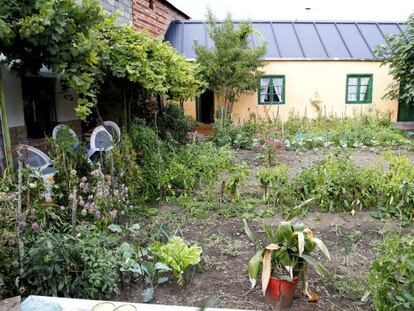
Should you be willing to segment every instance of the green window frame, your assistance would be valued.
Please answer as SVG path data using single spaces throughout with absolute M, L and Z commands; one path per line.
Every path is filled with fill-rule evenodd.
M 346 80 L 346 104 L 367 104 L 372 103 L 373 81 L 373 74 L 348 74 Z
M 258 103 L 261 105 L 266 105 L 275 104 L 273 105 L 285 104 L 285 75 L 265 75 L 260 77 L 260 82 L 258 92 Z

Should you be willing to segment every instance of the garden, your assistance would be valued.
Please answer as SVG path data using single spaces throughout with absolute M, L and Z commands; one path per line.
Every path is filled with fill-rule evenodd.
M 20 73 L 37 72 L 43 65 L 60 74 L 67 87 L 79 92 L 78 115 L 84 121 L 98 106 L 106 85 L 121 87 L 117 92 L 122 124 L 118 139 L 109 135 L 110 144 L 96 151 L 93 158 L 86 150 L 93 145 L 83 136 L 74 135 L 66 128 L 61 135 L 47 138 L 53 174 L 34 169 L 21 152 L 12 149 L 16 165 L 9 165 L 0 181 L 0 298 L 35 295 L 189 306 L 268 310 L 291 305 L 291 310 L 412 310 L 414 306 L 414 140 L 391 123 L 391 114 L 372 110 L 350 117 L 320 114 L 315 120 L 293 114 L 286 120 L 252 118 L 242 124 L 234 124 L 230 113 L 241 93 L 255 90 L 265 47 L 247 48 L 247 41 L 253 30 L 247 21 L 235 29 L 229 17 L 221 28 L 209 12 L 210 34 L 218 51 L 208 51 L 196 46 L 197 63 L 189 63 L 164 42 L 115 23 L 113 16 L 106 16 L 95 1 L 85 1 L 80 7 L 71 0 L 23 2 L 13 0 L 1 5 L 0 10 L 1 50 L 7 63 Z M 184 115 L 183 100 L 200 94 L 208 86 L 225 99 L 226 112 L 217 112 L 211 137 L 197 135 L 197 122 Z M 412 75 L 412 70 L 393 66 L 395 76 Z M 229 60 L 236 62 L 230 75 L 220 62 Z M 414 18 L 406 34 L 414 33 Z M 221 50 L 226 56 L 213 54 Z M 392 47 L 401 46 L 397 39 Z
M 413 142 L 388 122 L 389 116 L 373 112 L 366 115 L 341 121 L 323 118 L 302 123 L 308 128 L 298 128 L 296 117 L 285 122 L 285 142 L 281 141 L 282 129 L 278 121 L 252 121 L 241 126 L 229 125 L 228 135 L 247 137 L 251 144 L 234 147 L 217 141 L 217 136 L 224 138 L 221 126 L 208 141 L 200 141 L 195 134 L 180 133 L 184 144 L 170 138 L 162 140 L 156 130 L 139 121 L 135 121 L 112 151 L 103 153 L 98 161 L 91 165 L 84 150 L 71 148 L 73 142 L 67 139 L 51 140 L 51 155 L 58 173 L 47 180 L 24 166 L 14 172 L 7 172 L 1 182 L 1 297 L 29 294 L 183 305 L 224 307 L 263 310 L 271 308 L 260 290 L 261 269 L 265 269 L 265 252 L 272 252 L 291 262 L 280 264 L 278 257 L 268 257 L 276 272 L 289 278 L 303 272 L 292 306 L 293 310 L 331 310 L 370 309 L 387 310 L 392 307 L 410 310 L 412 305 L 413 242 L 414 192 Z M 290 148 L 288 133 L 311 133 L 322 127 L 326 131 L 349 131 L 360 137 L 367 134 L 355 130 L 355 123 L 367 122 L 387 133 L 390 140 L 382 141 L 373 135 L 364 142 L 381 141 L 377 144 L 359 142 L 358 147 L 332 144 L 328 146 Z M 258 285 L 252 288 L 250 280 Z M 16 205 L 18 221 L 16 227 Z

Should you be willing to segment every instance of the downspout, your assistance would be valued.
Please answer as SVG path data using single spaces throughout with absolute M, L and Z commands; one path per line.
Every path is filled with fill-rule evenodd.
M 1 65 L 0 68 L 0 115 L 2 130 L 3 140 L 5 151 L 6 167 L 13 167 L 12 153 L 11 146 L 10 133 L 9 129 L 7 112 L 5 99 L 4 95 L 3 84 Z

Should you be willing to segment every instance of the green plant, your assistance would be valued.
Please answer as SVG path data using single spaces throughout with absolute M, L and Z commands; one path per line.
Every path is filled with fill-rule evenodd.
M 283 164 L 281 164 L 272 169 L 265 168 L 260 170 L 256 175 L 256 179 L 257 178 L 261 186 L 264 190 L 264 199 L 267 200 L 269 194 L 274 197 L 275 206 L 278 201 L 286 195 L 287 195 L 288 181 L 289 174 L 289 170 L 287 166 Z
M 389 234 L 379 246 L 377 255 L 373 262 L 367 277 L 370 291 L 371 291 L 373 303 L 376 309 L 380 311 L 391 310 L 412 310 L 414 306 L 414 237 L 411 235 L 401 236 L 396 234 Z
M 229 13 L 223 23 L 218 23 L 210 9 L 207 13 L 209 35 L 214 43 L 214 47 L 210 48 L 204 47 L 198 44 L 195 45 L 195 50 L 197 57 L 197 62 L 200 64 L 202 75 L 207 82 L 210 89 L 220 96 L 224 97 L 224 107 L 226 113 L 231 114 L 234 105 L 242 93 L 257 91 L 258 77 L 263 73 L 258 70 L 263 66 L 263 57 L 266 51 L 266 46 L 262 45 L 255 47 L 251 47 L 248 42 L 251 35 L 256 33 L 250 22 L 244 22 L 240 23 L 236 26 Z
M 28 241 L 24 265 L 24 273 L 21 281 L 21 285 L 27 294 L 32 294 L 97 299 L 108 297 L 115 293 L 119 293 L 118 288 L 119 275 L 117 271 L 117 261 L 113 249 L 114 241 L 99 234 L 85 229 L 80 231 L 80 235 L 76 238 L 66 234 L 44 232 L 34 236 Z
M 178 280 L 178 284 L 183 285 L 185 281 L 184 277 L 184 273 L 187 268 L 191 265 L 196 265 L 200 262 L 202 251 L 201 247 L 193 246 L 189 247 L 181 237 L 174 236 L 165 244 L 158 242 L 153 243 L 150 247 L 150 250 L 154 257 L 172 269 L 172 272 L 177 279 Z
M 120 271 L 123 277 L 122 279 L 124 283 L 129 281 L 130 282 L 137 280 L 142 282 L 144 289 L 141 295 L 142 302 L 148 302 L 153 299 L 155 288 L 160 284 L 167 282 L 168 278 L 165 274 L 172 270 L 168 266 L 159 262 L 154 263 L 150 260 L 147 248 L 138 248 L 124 241 L 117 250 L 121 254 Z
M 266 244 L 262 244 L 260 249 L 250 260 L 248 266 L 248 273 L 253 289 L 256 283 L 261 267 L 262 271 L 262 290 L 264 295 L 265 293 L 271 276 L 274 275 L 279 278 L 292 281 L 293 277 L 301 275 L 306 288 L 307 288 L 306 277 L 307 271 L 305 266 L 310 265 L 319 273 L 323 274 L 323 268 L 315 259 L 310 256 L 317 246 L 330 261 L 330 255 L 325 245 L 320 239 L 313 236 L 313 231 L 301 224 L 292 224 L 289 222 L 281 222 L 276 229 L 269 225 L 264 226 L 267 239 Z
M 230 196 L 233 200 L 238 199 L 240 195 L 239 193 L 239 189 L 245 182 L 247 178 L 249 173 L 247 165 L 244 163 L 238 165 L 233 167 L 230 171 L 230 173 L 226 181 L 225 182 L 225 189 L 226 191 Z
M 411 14 L 406 23 L 406 26 L 402 32 L 397 34 L 391 34 L 387 36 L 387 45 L 380 45 L 375 49 L 376 56 L 380 57 L 383 61 L 383 65 L 389 66 L 391 75 L 393 76 L 394 80 L 389 89 L 387 94 L 390 98 L 398 100 L 406 105 L 412 105 L 412 100 L 414 97 L 414 79 L 412 73 L 414 67 L 411 60 L 414 56 L 414 14 Z

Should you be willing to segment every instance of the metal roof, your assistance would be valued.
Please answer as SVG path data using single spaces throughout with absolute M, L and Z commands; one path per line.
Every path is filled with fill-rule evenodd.
M 313 60 L 375 60 L 372 50 L 375 45 L 386 44 L 385 35 L 399 33 L 404 29 L 405 25 L 401 22 L 336 21 L 252 21 L 253 26 L 262 36 L 252 35 L 251 40 L 252 47 L 267 42 L 267 51 L 265 59 L 270 60 L 284 59 Z M 196 55 L 193 48 L 196 41 L 200 44 L 209 48 L 213 47 L 213 43 L 209 37 L 205 21 L 187 20 L 189 21 L 173 21 L 166 32 L 165 39 L 180 53 L 188 59 L 195 59 Z

